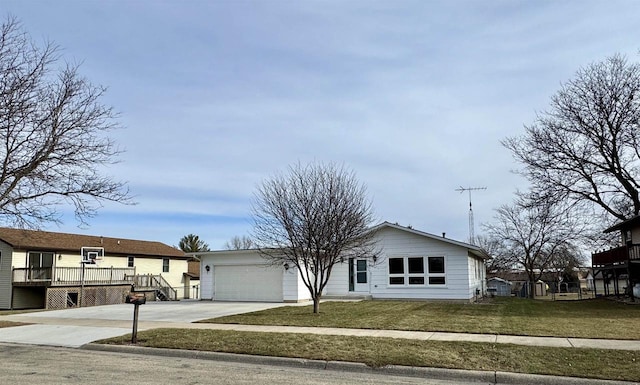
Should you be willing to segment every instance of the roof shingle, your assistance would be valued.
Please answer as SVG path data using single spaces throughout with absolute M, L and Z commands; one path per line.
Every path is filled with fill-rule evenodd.
M 103 247 L 106 255 L 158 256 L 182 258 L 188 258 L 182 251 L 160 242 L 135 240 L 119 238 L 51 232 L 44 231 L 6 228 L 0 227 L 0 239 L 10 245 L 15 249 L 44 250 L 59 252 L 60 251 L 71 251 L 79 253 L 82 247 Z

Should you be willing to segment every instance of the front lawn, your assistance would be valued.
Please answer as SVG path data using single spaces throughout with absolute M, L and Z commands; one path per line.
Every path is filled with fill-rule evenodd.
M 434 302 L 399 301 L 323 302 L 320 307 L 320 314 L 312 314 L 312 306 L 288 306 L 250 313 L 205 320 L 200 322 L 217 323 L 326 327 L 401 330 L 432 331 L 516 335 L 624 339 L 640 340 L 640 330 L 637 326 L 640 318 L 640 305 L 626 305 L 607 300 L 599 299 L 580 301 L 541 301 L 512 298 L 497 298 L 489 302 L 478 304 Z
M 156 329 L 138 333 L 138 345 L 147 347 L 181 349 L 299 358 L 334 361 L 360 362 L 376 367 L 387 365 L 419 366 L 491 371 L 500 371 L 623 380 L 637 380 L 640 376 L 640 352 L 611 350 L 567 348 L 533 347 L 503 344 L 489 344 L 465 342 L 423 341 L 374 337 L 362 337 L 229 331 L 186 329 Z M 111 344 L 128 345 L 132 336 L 128 335 L 98 342 Z

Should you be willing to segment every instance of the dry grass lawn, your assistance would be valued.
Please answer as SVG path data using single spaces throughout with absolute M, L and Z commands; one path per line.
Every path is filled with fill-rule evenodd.
M 270 333 L 183 329 L 156 329 L 138 333 L 138 345 L 150 347 L 225 352 L 233 353 L 366 363 L 371 366 L 400 365 L 528 373 L 621 380 L 637 380 L 640 376 L 640 352 L 591 349 L 537 347 L 460 342 L 422 341 L 386 338 L 331 336 L 322 335 Z M 101 341 L 110 344 L 129 344 L 131 335 Z
M 321 304 L 320 314 L 313 314 L 310 306 L 289 306 L 251 313 L 206 320 L 200 322 L 246 324 L 352 328 L 481 333 L 508 335 L 574 337 L 640 340 L 640 329 L 637 325 L 640 318 L 640 306 L 622 304 L 608 300 L 596 299 L 580 301 L 558 301 L 554 302 L 512 298 L 497 298 L 487 303 L 477 304 L 433 302 L 399 301 L 327 302 Z

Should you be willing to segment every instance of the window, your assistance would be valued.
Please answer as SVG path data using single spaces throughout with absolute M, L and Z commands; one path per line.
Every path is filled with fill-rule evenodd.
M 416 286 L 428 284 L 429 285 L 446 285 L 445 270 L 445 261 L 443 256 L 438 257 L 415 257 L 389 258 L 389 285 Z
M 356 275 L 357 275 L 356 280 L 357 283 L 367 283 L 367 261 L 365 260 L 357 260 Z
M 424 285 L 425 281 L 424 272 L 424 257 L 415 257 L 413 258 L 408 258 L 408 273 L 409 271 L 408 281 L 409 285 Z
M 429 268 L 429 273 L 432 274 L 437 273 L 444 274 L 445 269 L 444 268 L 444 257 L 430 257 L 428 258 Z
M 442 285 L 446 284 L 445 275 L 445 264 L 444 257 L 428 257 L 429 281 L 428 279 L 429 285 Z
M 163 258 L 163 265 L 162 270 L 164 273 L 169 272 L 169 258 Z
M 134 267 L 134 257 L 132 256 L 128 256 L 127 261 L 127 267 Z M 163 262 L 163 270 L 164 268 L 164 260 Z
M 404 277 L 404 258 L 389 258 L 389 285 L 404 285 L 405 282 Z

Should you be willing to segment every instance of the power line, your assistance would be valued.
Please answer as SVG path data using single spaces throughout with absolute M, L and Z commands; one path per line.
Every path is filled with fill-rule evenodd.
M 462 193 L 468 190 L 469 198 L 469 244 L 475 244 L 474 223 L 474 216 L 472 206 L 471 195 L 471 191 L 484 190 L 488 189 L 485 187 L 462 187 L 462 186 L 454 190 Z

